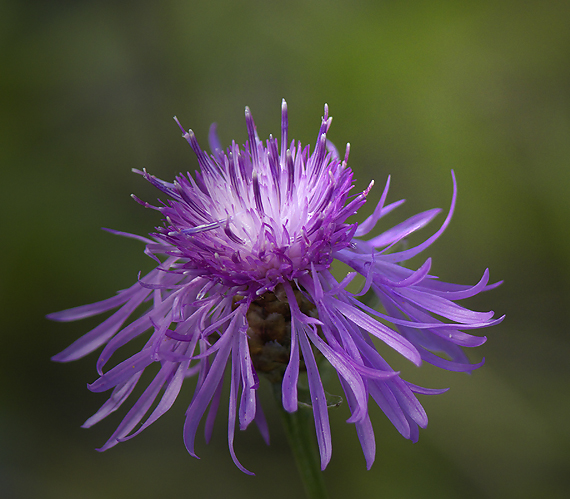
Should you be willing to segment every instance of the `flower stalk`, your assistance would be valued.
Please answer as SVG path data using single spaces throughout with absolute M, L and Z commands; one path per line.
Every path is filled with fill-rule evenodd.
M 308 499 L 325 499 L 329 498 L 325 485 L 323 473 L 320 467 L 320 457 L 315 438 L 312 409 L 304 404 L 300 404 L 296 412 L 288 412 L 284 410 L 281 402 L 282 394 L 280 383 L 273 383 L 273 392 L 292 453 Z

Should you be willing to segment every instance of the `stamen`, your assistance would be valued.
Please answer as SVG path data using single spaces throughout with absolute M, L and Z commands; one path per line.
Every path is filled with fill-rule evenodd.
M 350 149 L 350 143 L 348 143 L 347 142 L 346 147 L 345 155 L 343 163 L 345 167 L 346 167 L 348 160 Z
M 201 225 L 194 227 L 177 231 L 169 232 L 168 235 L 171 236 L 181 233 L 185 234 L 190 235 L 201 233 L 207 231 L 220 227 L 226 220 L 219 220 L 210 223 Z
M 293 161 L 290 148 L 286 150 L 286 160 L 288 176 L 287 192 L 289 200 L 291 198 L 293 189 L 294 181 L 295 170 Z
M 209 156 L 201 149 L 195 136 L 194 132 L 190 129 L 184 137 L 188 142 L 191 146 L 193 150 L 197 157 L 200 166 L 203 172 L 210 175 L 215 176 L 217 172 L 215 171 L 217 170 L 216 166 Z
M 284 98 L 282 101 L 282 112 L 281 135 L 281 155 L 280 160 L 281 164 L 285 164 L 286 158 L 287 145 L 288 137 L 288 117 L 287 104 Z
M 226 225 L 224 229 L 225 234 L 233 241 L 238 244 L 242 244 L 245 242 L 235 234 L 230 228 L 230 217 L 228 217 L 226 223 Z
M 187 135 L 187 133 L 186 131 L 180 123 L 177 117 L 175 115 L 173 118 L 178 125 L 181 130 L 182 130 L 183 134 L 183 136 Z
M 275 188 L 279 196 L 280 192 L 280 168 L 278 155 L 277 144 L 277 140 L 271 136 L 267 142 L 268 146 L 268 160 Z
M 325 155 L 326 147 L 326 133 L 322 133 L 319 138 L 317 144 L 316 148 L 312 156 L 314 159 L 312 163 L 312 172 L 310 172 L 311 175 L 318 179 L 322 169 L 323 165 L 323 160 Z
M 256 206 L 261 215 L 262 214 L 265 213 L 264 212 L 260 189 L 258 177 L 257 173 L 254 170 L 253 174 L 252 179 L 254 195 Z
M 246 106 L 245 110 L 245 114 L 246 122 L 248 133 L 249 147 L 252 158 L 252 163 L 255 169 L 258 165 L 257 137 L 255 129 L 255 125 L 249 107 Z

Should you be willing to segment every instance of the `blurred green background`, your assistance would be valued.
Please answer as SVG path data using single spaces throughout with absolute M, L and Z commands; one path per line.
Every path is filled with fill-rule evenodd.
M 453 282 L 476 283 L 486 267 L 506 284 L 467 303 L 472 308 L 508 314 L 504 324 L 486 331 L 488 344 L 470 353 L 475 362 L 486 356 L 486 365 L 471 376 L 393 363 L 413 381 L 431 387 L 452 387 L 445 395 L 422 398 L 431 422 L 416 445 L 402 439 L 377 408 L 371 409 L 377 442 L 376 464 L 368 472 L 345 406 L 332 412 L 333 458 L 325 476 L 332 498 L 563 498 L 570 488 L 570 396 L 568 314 L 570 271 L 570 49 L 570 2 L 337 1 L 251 2 L 215 1 L 0 1 L 0 180 L 2 277 L 0 283 L 3 331 L 0 370 L 0 497 L 9 498 L 299 497 L 303 493 L 267 386 L 262 389 L 273 442 L 266 448 L 254 427 L 236 436 L 236 450 L 243 464 L 258 475 L 250 478 L 235 468 L 228 453 L 223 410 L 210 445 L 198 439 L 199 462 L 187 455 L 182 440 L 183 416 L 193 390 L 189 385 L 168 414 L 137 438 L 102 454 L 92 450 L 104 443 L 126 412 L 120 411 L 88 431 L 79 427 L 106 399 L 108 394 L 91 394 L 84 386 L 96 378 L 95 355 L 64 366 L 48 359 L 98 322 L 49 323 L 44 314 L 106 298 L 152 267 L 140 243 L 106 234 L 102 226 L 145 235 L 160 219 L 130 199 L 131 192 L 153 203 L 158 194 L 130 169 L 144 168 L 164 179 L 198 166 L 172 117 L 175 113 L 186 128 L 192 127 L 205 147 L 209 124 L 217 120 L 222 143 L 246 141 L 243 106 L 251 107 L 261 138 L 279 134 L 281 98 L 288 99 L 291 136 L 313 145 L 326 101 L 334 118 L 329 138 L 341 149 L 348 140 L 359 190 L 376 178 L 369 204 L 359 214 L 362 220 L 372 210 L 388 174 L 392 174 L 391 202 L 404 197 L 408 202 L 387 218 L 385 228 L 420 210 L 449 206 L 452 189 L 450 170 L 455 169 L 459 185 L 458 205 L 451 226 L 429 251 L 436 275 Z M 420 235 L 426 238 L 442 221 L 442 216 Z

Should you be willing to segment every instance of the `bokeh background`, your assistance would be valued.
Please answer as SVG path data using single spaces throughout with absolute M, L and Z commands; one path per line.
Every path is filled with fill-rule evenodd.
M 450 227 L 431 249 L 435 273 L 449 282 L 476 283 L 487 266 L 503 286 L 467 302 L 467 306 L 508 315 L 504 323 L 487 331 L 488 343 L 470 353 L 474 362 L 486 357 L 486 366 L 473 374 L 439 373 L 427 366 L 418 369 L 390 358 L 413 381 L 431 387 L 452 387 L 445 395 L 421 398 L 431 419 L 416 445 L 402 439 L 379 410 L 372 409 L 378 449 L 375 466 L 368 472 L 345 406 L 332 412 L 333 458 L 325 476 L 332 498 L 562 498 L 570 491 L 569 283 L 570 279 L 570 3 L 563 1 L 400 2 L 371 0 L 266 2 L 214 1 L 0 1 L 0 199 L 2 272 L 0 280 L 2 331 L 0 374 L 0 497 L 21 498 L 300 497 L 303 492 L 267 387 L 262 388 L 273 441 L 267 448 L 254 427 L 236 436 L 236 447 L 242 463 L 258 476 L 243 476 L 230 460 L 222 411 L 210 446 L 198 439 L 199 461 L 188 456 L 182 442 L 183 416 L 193 390 L 188 386 L 170 412 L 140 436 L 101 455 L 93 449 L 104 443 L 125 413 L 120 411 L 88 431 L 79 427 L 106 399 L 106 394 L 89 394 L 85 383 L 94 381 L 96 355 L 64 366 L 48 359 L 97 323 L 97 319 L 68 324 L 49 323 L 44 314 L 106 298 L 153 266 L 139 243 L 102 232 L 104 226 L 145 235 L 159 219 L 130 199 L 131 192 L 152 202 L 158 194 L 130 169 L 145 168 L 163 179 L 198 166 L 172 118 L 174 114 L 206 145 L 208 126 L 216 120 L 223 143 L 246 141 L 243 106 L 251 106 L 261 138 L 279 132 L 281 98 L 288 99 L 291 136 L 313 144 L 325 101 L 334 117 L 330 137 L 340 149 L 349 140 L 358 189 L 377 179 L 361 219 L 371 212 L 388 174 L 392 174 L 391 202 L 404 197 L 408 201 L 385 221 L 392 225 L 417 212 L 437 206 L 448 209 L 452 190 L 450 170 L 455 169 L 459 184 L 458 206 Z M 426 238 L 442 221 L 442 216 L 421 234 Z

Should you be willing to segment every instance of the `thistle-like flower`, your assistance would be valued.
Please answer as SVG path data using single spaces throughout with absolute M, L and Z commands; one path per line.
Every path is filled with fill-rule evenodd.
M 139 434 L 172 406 L 186 377 L 196 376 L 196 387 L 185 418 L 184 441 L 189 453 L 195 457 L 194 444 L 198 426 L 207 411 L 204 436 L 209 440 L 220 399 L 227 365 L 230 381 L 228 436 L 230 453 L 237 467 L 249 474 L 236 457 L 233 444 L 236 420 L 243 431 L 254 420 L 268 443 L 268 428 L 258 399 L 259 373 L 280 385 L 284 411 L 295 412 L 299 404 L 299 375 L 306 376 L 323 470 L 328 464 L 332 451 L 328 409 L 319 366 L 326 362 L 336 370 L 347 400 L 368 468 L 375 459 L 375 440 L 367 406 L 371 397 L 403 436 L 416 442 L 419 428 L 427 426 L 427 416 L 415 394 L 436 394 L 445 391 L 419 387 L 400 378 L 378 352 L 389 347 L 418 366 L 424 361 L 448 370 L 469 372 L 483 364 L 471 364 L 460 347 L 476 347 L 486 339 L 463 332 L 500 323 L 491 312 L 473 312 L 453 302 L 492 288 L 487 269 L 476 286 L 464 286 L 442 282 L 430 274 L 431 258 L 414 271 L 400 264 L 431 246 L 449 224 L 455 206 L 456 188 L 454 173 L 451 207 L 440 229 L 418 246 L 403 250 L 398 243 L 430 222 L 441 210 L 433 209 L 419 214 L 369 239 L 361 239 L 376 227 L 378 221 L 404 201 L 386 205 L 390 176 L 374 213 L 361 224 L 346 222 L 365 202 L 373 183 L 363 192 L 350 196 L 354 177 L 348 163 L 349 144 L 343 160 L 326 137 L 331 123 L 326 105 L 314 152 L 294 141 L 289 142 L 287 106 L 283 100 L 280 147 L 276 137 L 260 142 L 249 108 L 245 112 L 248 140 L 242 149 L 234 143 L 224 152 L 212 126 L 210 133 L 211 156 L 201 149 L 192 131 L 182 132 L 199 160 L 200 172 L 178 176 L 171 184 L 142 171 L 134 170 L 170 198 L 156 207 L 133 197 L 142 205 L 162 212 L 164 221 L 149 238 L 114 231 L 110 232 L 144 241 L 145 253 L 157 261 L 157 268 L 112 298 L 47 316 L 56 321 L 73 321 L 118 308 L 110 317 L 52 359 L 63 362 L 78 359 L 104 345 L 96 366 L 101 377 L 88 387 L 94 393 L 113 389 L 109 400 L 83 425 L 88 428 L 119 408 L 126 401 L 147 367 L 158 362 L 159 370 L 100 451 Z M 104 366 L 120 347 L 146 333 L 148 340 L 142 350 L 104 373 Z M 335 259 L 354 269 L 339 283 L 330 271 Z M 365 278 L 360 293 L 349 293 L 347 285 L 358 273 Z M 368 307 L 359 297 L 375 294 L 383 311 Z M 130 318 L 142 304 L 149 304 L 142 315 Z

